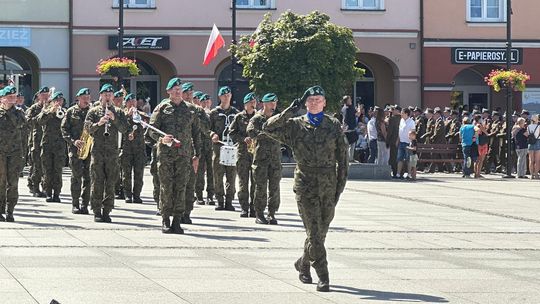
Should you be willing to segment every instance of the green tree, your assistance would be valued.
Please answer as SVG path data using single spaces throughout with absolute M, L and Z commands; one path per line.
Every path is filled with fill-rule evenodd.
M 250 89 L 260 95 L 270 91 L 276 93 L 281 100 L 289 103 L 295 98 L 300 97 L 307 88 L 314 85 L 320 85 L 325 89 L 328 108 L 334 110 L 338 108 L 341 97 L 350 89 L 355 80 L 363 75 L 365 71 L 355 66 L 358 49 L 355 44 L 351 30 L 331 23 L 328 15 L 315 11 L 307 15 L 300 15 L 287 11 L 274 22 L 270 19 L 270 14 L 266 14 L 259 27 L 259 31 L 251 35 L 241 37 L 239 44 L 231 47 L 231 51 L 243 66 L 243 76 L 250 80 Z

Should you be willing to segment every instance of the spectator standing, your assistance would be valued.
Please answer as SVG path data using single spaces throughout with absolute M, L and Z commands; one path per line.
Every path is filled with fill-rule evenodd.
M 389 119 L 388 128 L 388 133 L 386 142 L 390 152 L 389 157 L 389 163 L 392 168 L 392 173 L 393 177 L 396 177 L 398 173 L 397 162 L 398 161 L 397 157 L 397 153 L 399 141 L 399 127 L 401 119 L 401 107 L 397 105 L 392 107 L 392 113 Z
M 408 147 L 407 148 L 409 156 L 408 169 L 409 175 L 411 179 L 411 180 L 415 181 L 416 179 L 416 174 L 417 168 L 416 168 L 418 160 L 417 147 L 418 143 L 416 138 L 417 134 L 415 130 L 411 130 L 410 132 L 409 130 L 409 137 L 410 143 Z
M 356 131 L 358 135 L 358 139 L 355 147 L 354 160 L 360 162 L 360 163 L 364 163 L 367 161 L 369 153 L 369 148 L 366 131 L 366 125 L 363 123 L 359 122 Z
M 460 129 L 460 135 L 462 147 L 464 163 L 463 161 L 463 173 L 462 177 L 466 178 L 470 178 L 470 175 L 472 171 L 471 169 L 475 160 L 475 158 L 472 152 L 473 139 L 475 138 L 475 131 L 476 133 L 475 127 L 470 121 L 468 117 L 463 118 L 463 123 Z
M 483 119 L 481 115 L 477 115 L 473 117 L 474 124 L 477 129 L 478 158 L 477 162 L 475 166 L 475 178 L 483 178 L 481 171 L 487 155 L 489 148 L 489 136 L 487 135 L 488 125 L 488 121 Z
M 377 130 L 375 112 L 373 112 L 373 114 L 370 120 L 368 121 L 367 126 L 367 134 L 369 150 L 369 157 L 367 162 L 370 163 L 375 163 L 376 157 L 377 159 Z M 377 107 L 376 107 L 376 109 L 381 109 Z
M 527 139 L 527 129 L 525 125 L 526 121 L 525 118 L 518 118 L 516 123 L 512 129 L 512 137 L 514 140 L 515 145 L 515 149 L 517 156 L 517 169 L 516 167 L 517 174 L 517 178 L 528 178 L 525 176 L 526 172 L 526 162 L 528 150 Z
M 401 112 L 401 120 L 398 129 L 399 145 L 398 143 L 397 160 L 398 162 L 397 167 L 396 178 L 403 178 L 403 172 L 404 165 L 408 160 L 408 156 L 407 147 L 410 145 L 409 132 L 416 129 L 415 121 L 411 117 L 411 112 L 408 108 L 404 108 Z
M 354 154 L 356 143 L 358 139 L 358 135 L 356 132 L 357 123 L 356 110 L 353 104 L 350 96 L 347 95 L 342 98 L 343 107 L 342 108 L 342 115 L 343 117 L 342 124 L 344 127 L 345 133 L 349 146 L 349 159 L 351 162 L 354 161 Z
M 387 125 L 385 119 L 385 112 L 382 108 L 378 108 L 375 112 L 376 121 L 377 143 L 377 159 L 376 164 L 381 165 L 388 165 L 389 157 L 389 150 L 386 142 L 387 134 Z
M 526 134 L 528 137 L 528 144 L 529 164 L 529 168 L 531 175 L 531 179 L 538 179 L 539 177 L 538 173 L 540 170 L 540 135 L 539 120 L 539 116 L 540 115 L 536 114 L 532 116 L 531 123 L 527 128 Z

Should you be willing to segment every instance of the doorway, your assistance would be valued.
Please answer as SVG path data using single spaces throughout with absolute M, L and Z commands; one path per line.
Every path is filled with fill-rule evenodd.
M 356 81 L 354 88 L 353 97 L 353 102 L 355 106 L 363 103 L 365 109 L 373 108 L 375 104 L 375 79 L 372 71 L 368 67 L 361 63 L 357 63 L 356 66 L 365 70 L 365 74 L 361 79 Z

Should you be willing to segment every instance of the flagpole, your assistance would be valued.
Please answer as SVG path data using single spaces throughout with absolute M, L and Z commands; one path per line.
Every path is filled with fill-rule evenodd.
M 235 56 L 231 53 L 231 87 L 233 98 L 235 97 L 236 87 L 236 81 L 235 77 L 236 69 L 236 60 Z M 236 0 L 232 0 L 232 39 L 231 43 L 236 46 L 236 7 Z M 234 98 L 232 101 L 234 102 Z
M 506 89 L 507 98 L 506 103 L 506 159 L 506 173 L 505 178 L 513 178 L 512 173 L 512 139 L 511 135 L 512 125 L 512 89 L 510 85 L 511 84 L 507 84 Z M 512 11 L 511 0 L 507 0 L 506 22 L 507 38 L 506 61 L 506 68 L 509 72 L 512 66 L 512 34 L 511 23 Z

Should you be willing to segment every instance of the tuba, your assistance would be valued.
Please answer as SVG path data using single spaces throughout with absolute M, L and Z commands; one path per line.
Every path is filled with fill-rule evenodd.
M 84 160 L 87 158 L 93 145 L 93 137 L 91 136 L 86 128 L 83 128 L 83 131 L 79 140 L 83 141 L 83 147 L 80 149 L 78 149 L 77 155 L 79 159 Z

